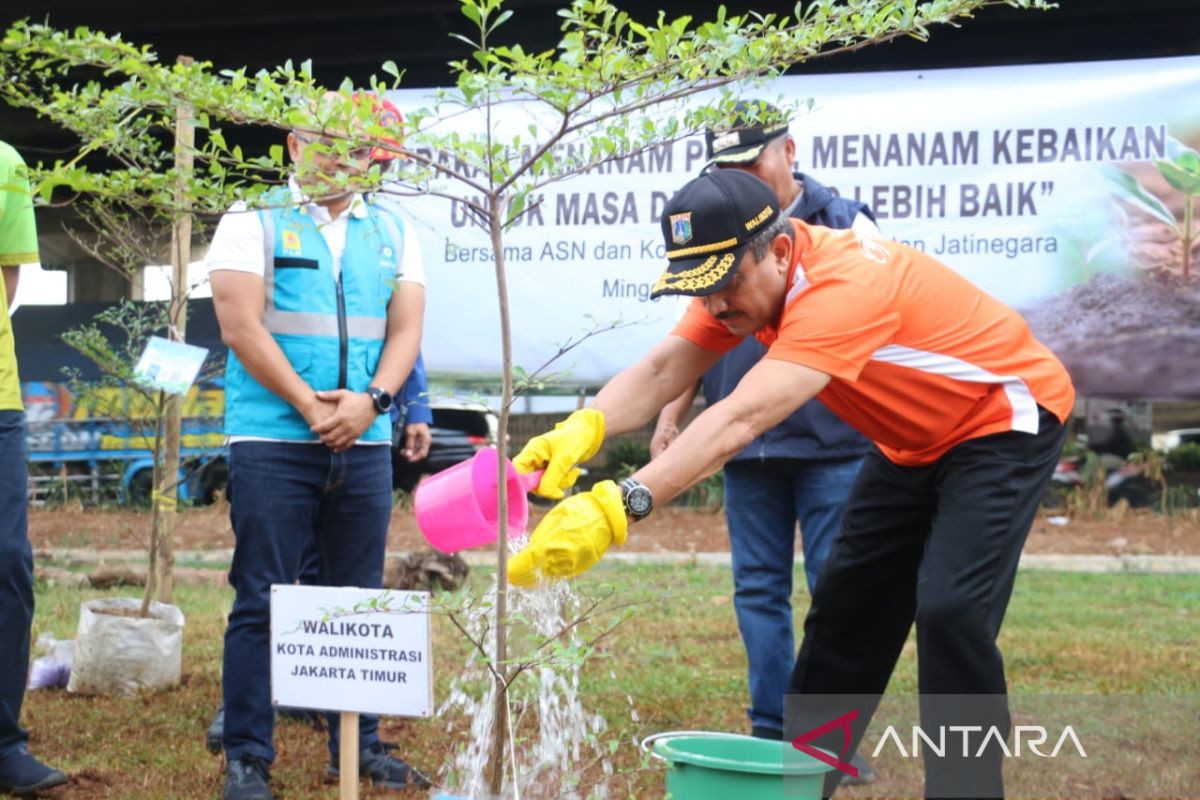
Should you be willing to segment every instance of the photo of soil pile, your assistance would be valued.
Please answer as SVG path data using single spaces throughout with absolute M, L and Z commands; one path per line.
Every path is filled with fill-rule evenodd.
M 1164 269 L 1129 277 L 1101 274 L 1059 295 L 1053 296 L 1022 312 L 1038 339 L 1048 346 L 1067 366 L 1079 394 L 1126 399 L 1179 400 L 1200 400 L 1200 279 L 1183 280 L 1182 276 Z
M 1058 295 L 1044 298 L 1022 312 L 1037 337 L 1054 351 L 1069 369 L 1079 394 L 1127 399 L 1166 400 L 1200 400 L 1200 271 L 1197 267 L 1197 214 L 1187 214 L 1185 204 L 1194 201 L 1197 176 L 1176 172 L 1175 182 L 1186 184 L 1189 195 L 1171 185 L 1155 163 L 1124 164 L 1125 180 L 1133 179 L 1123 198 L 1128 215 L 1121 226 L 1131 275 L 1100 273 Z M 1197 166 L 1184 158 L 1189 174 Z M 1193 252 L 1184 253 L 1185 239 Z

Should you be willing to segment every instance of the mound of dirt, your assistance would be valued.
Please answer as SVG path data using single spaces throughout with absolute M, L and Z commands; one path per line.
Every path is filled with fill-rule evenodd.
M 1032 330 L 1065 363 L 1080 394 L 1118 399 L 1200 400 L 1200 278 L 1193 275 L 1189 281 L 1167 270 L 1157 270 L 1132 277 L 1099 273 L 1089 281 L 1022 311 Z

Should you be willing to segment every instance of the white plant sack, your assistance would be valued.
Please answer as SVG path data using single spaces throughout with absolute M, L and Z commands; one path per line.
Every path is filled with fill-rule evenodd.
M 156 602 L 151 604 L 149 617 L 136 617 L 142 601 L 134 598 L 103 598 L 82 603 L 74 653 L 74 661 L 67 690 L 78 694 L 131 696 L 142 692 L 174 687 L 180 683 L 184 616 L 178 607 Z M 130 616 L 101 612 L 105 610 L 114 610 Z

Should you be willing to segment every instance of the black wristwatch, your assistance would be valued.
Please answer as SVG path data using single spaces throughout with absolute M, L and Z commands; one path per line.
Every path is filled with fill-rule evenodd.
M 653 509 L 653 497 L 650 489 L 632 478 L 627 478 L 619 484 L 622 494 L 625 512 L 635 521 L 639 521 L 649 515 Z
M 383 389 L 373 386 L 367 388 L 366 392 L 371 398 L 378 413 L 381 414 L 387 413 L 391 410 L 393 403 L 392 395 Z

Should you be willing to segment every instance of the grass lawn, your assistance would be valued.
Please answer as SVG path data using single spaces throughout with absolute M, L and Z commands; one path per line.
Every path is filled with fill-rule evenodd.
M 600 567 L 577 585 L 582 593 L 599 593 L 616 588 L 616 600 L 635 602 L 633 615 L 598 646 L 581 671 L 580 695 L 587 710 L 604 716 L 616 777 L 609 779 L 610 797 L 662 797 L 663 773 L 654 763 L 643 769 L 632 738 L 672 729 L 746 731 L 744 658 L 733 612 L 729 570 L 704 567 Z M 1200 576 L 1026 572 L 1020 576 L 1002 636 L 1012 694 L 1200 695 Z M 23 712 L 34 752 L 74 774 L 73 782 L 57 798 L 218 798 L 224 764 L 203 749 L 203 732 L 219 700 L 223 627 L 232 596 L 226 587 L 178 587 L 175 598 L 188 619 L 184 638 L 184 684 L 176 691 L 131 699 L 84 698 L 53 690 L 30 693 Z M 327 759 L 323 735 L 297 723 L 277 726 L 278 758 L 273 773 L 277 796 L 290 800 L 337 797 L 336 789 L 321 780 Z M 467 720 L 447 718 L 428 721 L 383 720 L 384 737 L 401 742 L 404 757 L 430 771 L 438 770 L 461 739 Z M 73 638 L 81 600 L 115 593 L 38 586 L 34 636 L 44 631 L 60 638 Z M 435 619 L 436 702 L 441 702 L 469 652 L 468 645 L 446 620 Z M 915 646 L 910 638 L 892 680 L 892 692 L 916 691 Z M 802 589 L 795 599 L 799 620 L 808 601 Z M 488 576 L 477 571 L 471 583 L 478 591 Z M 584 779 L 602 775 L 599 765 L 591 765 Z M 363 797 L 398 796 L 364 789 Z

